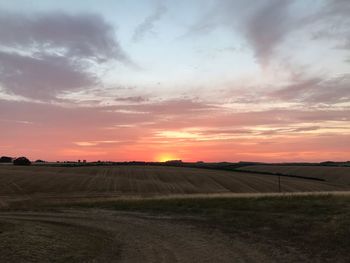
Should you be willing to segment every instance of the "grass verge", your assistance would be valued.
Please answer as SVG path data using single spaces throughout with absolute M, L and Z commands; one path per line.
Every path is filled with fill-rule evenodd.
M 201 224 L 221 230 L 231 235 L 235 235 L 249 239 L 253 242 L 264 242 L 274 246 L 279 246 L 283 252 L 283 247 L 291 247 L 301 253 L 306 254 L 308 258 L 325 262 L 350 262 L 350 196 L 335 196 L 330 194 L 317 196 L 279 196 L 240 198 L 217 197 L 213 198 L 188 198 L 117 200 L 108 202 L 84 203 L 71 205 L 70 207 L 101 208 L 123 211 L 132 211 L 152 213 L 164 215 L 193 216 L 200 218 Z

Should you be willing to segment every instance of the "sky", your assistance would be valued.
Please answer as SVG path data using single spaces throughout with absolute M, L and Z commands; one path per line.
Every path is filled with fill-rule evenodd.
M 36 0 L 0 0 L 0 155 L 20 156 L 51 161 L 64 160 L 162 161 L 172 159 L 181 159 L 185 161 L 217 161 L 308 162 L 332 160 L 343 161 L 350 159 L 350 0 L 177 0 L 74 0 Z

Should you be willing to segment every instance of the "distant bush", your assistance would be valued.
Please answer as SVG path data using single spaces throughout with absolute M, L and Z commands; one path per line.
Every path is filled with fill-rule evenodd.
M 18 157 L 20 158 L 16 158 L 13 162 L 14 165 L 29 165 L 31 164 L 30 160 L 25 157 Z
M 39 159 L 34 162 L 36 163 L 45 163 L 45 161 L 40 159 Z
M 12 157 L 5 156 L 1 156 L 3 157 L 0 157 L 0 163 L 11 163 L 13 159 Z
M 169 160 L 164 162 L 167 164 L 182 164 L 183 163 L 182 160 Z

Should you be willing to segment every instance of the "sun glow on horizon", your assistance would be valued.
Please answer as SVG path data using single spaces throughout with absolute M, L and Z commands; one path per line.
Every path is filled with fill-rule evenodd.
M 179 158 L 172 154 L 164 153 L 166 154 L 161 154 L 157 156 L 156 156 L 155 160 L 158 162 L 164 162 L 172 160 L 178 160 Z

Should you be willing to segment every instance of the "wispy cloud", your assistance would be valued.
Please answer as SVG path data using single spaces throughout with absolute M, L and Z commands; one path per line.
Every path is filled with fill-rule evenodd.
M 285 101 L 293 101 L 302 102 L 307 104 L 312 103 L 319 103 L 330 104 L 348 102 L 350 101 L 350 91 L 349 87 L 350 83 L 350 74 L 346 74 L 338 76 L 331 78 L 326 78 L 318 77 L 308 78 L 304 76 L 297 76 L 296 79 L 292 79 L 292 83 L 288 85 L 282 87 L 276 91 L 270 93 L 270 97 L 278 99 Z
M 155 26 L 155 23 L 160 20 L 167 10 L 166 6 L 161 2 L 159 2 L 152 14 L 151 14 L 144 19 L 142 23 L 141 23 L 136 27 L 132 37 L 133 42 L 138 42 L 142 40 L 148 33 L 153 33 L 152 29 L 153 30 Z
M 128 64 L 130 60 L 120 46 L 115 37 L 114 28 L 105 21 L 101 16 L 90 14 L 84 14 L 72 15 L 60 12 L 40 13 L 28 15 L 16 13 L 7 13 L 0 11 L 0 82 L 7 92 L 31 98 L 42 100 L 55 99 L 56 95 L 64 91 L 75 90 L 83 87 L 87 88 L 95 85 L 98 80 L 97 76 L 90 70 L 96 66 L 107 61 L 116 60 Z
M 288 37 L 293 33 L 305 30 L 309 30 L 307 34 L 315 39 L 320 38 L 329 38 L 338 41 L 337 47 L 349 49 L 350 37 L 349 25 L 350 2 L 345 0 L 327 0 L 323 2 L 319 2 L 312 8 L 300 8 L 303 2 L 294 0 L 290 1 L 268 0 L 255 1 L 251 0 L 246 1 L 234 0 L 224 0 L 213 2 L 212 8 L 202 15 L 189 29 L 185 35 L 188 37 L 206 34 L 222 26 L 235 34 L 239 33 L 243 36 L 252 50 L 255 57 L 258 63 L 263 66 L 267 65 L 275 58 L 277 49 L 282 46 Z
M 103 144 L 101 145 L 106 144 L 115 144 L 120 143 L 120 141 L 114 140 L 107 140 L 105 141 L 84 141 L 74 142 L 75 145 L 84 147 L 97 146 Z
M 294 1 L 263 0 L 261 1 L 241 1 L 224 0 L 216 2 L 213 6 L 212 10 L 208 11 L 197 23 L 192 26 L 186 36 L 193 35 L 202 34 L 215 29 L 220 26 L 224 27 L 235 32 L 240 32 L 246 39 L 253 51 L 258 62 L 263 65 L 267 64 L 273 55 L 276 48 L 284 39 L 295 26 L 294 18 L 290 13 L 290 7 Z
M 243 22 L 242 28 L 246 37 L 253 49 L 256 57 L 260 64 L 264 65 L 268 64 L 270 59 L 273 55 L 276 48 L 283 40 L 284 38 L 294 26 L 292 18 L 289 13 L 289 7 L 293 1 L 286 1 L 272 0 L 265 3 L 267 4 L 260 6 L 257 10 L 253 11 L 251 16 L 247 18 L 247 20 Z
M 97 80 L 95 76 L 85 71 L 81 65 L 74 63 L 69 58 L 62 56 L 58 56 L 43 54 L 39 54 L 34 57 L 22 55 L 14 52 L 10 53 L 2 52 L 0 50 L 0 82 L 5 88 L 7 92 L 17 94 L 26 97 L 35 99 L 46 100 L 54 99 L 57 94 L 61 92 L 78 89 L 83 87 L 87 88 L 95 84 Z
M 26 52 L 41 53 L 48 53 L 72 57 L 79 59 L 90 59 L 99 62 L 115 58 L 119 60 L 127 60 L 127 57 L 115 37 L 115 32 L 113 27 L 104 20 L 101 16 L 94 14 L 81 14 L 73 15 L 61 12 L 35 13 L 28 15 L 21 13 L 7 13 L 3 11 L 0 14 L 0 32 L 1 36 L 0 43 L 2 46 L 13 47 L 20 50 L 24 49 Z

